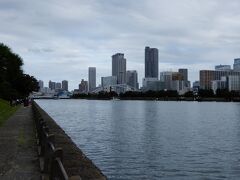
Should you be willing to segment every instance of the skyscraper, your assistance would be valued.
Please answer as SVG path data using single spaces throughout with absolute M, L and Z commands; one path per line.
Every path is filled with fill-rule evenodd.
M 38 81 L 39 89 L 42 89 L 44 86 L 44 82 L 41 80 Z
M 96 88 L 96 67 L 89 67 L 88 70 L 88 77 L 89 87 L 88 85 L 89 89 L 90 92 Z
M 128 85 L 136 89 L 138 89 L 138 75 L 136 70 L 131 70 L 130 72 L 130 70 L 126 72 L 126 81 L 127 85 Z
M 145 47 L 145 78 L 149 78 L 147 77 L 154 78 L 158 78 L 159 71 L 158 60 L 158 49 L 156 48 Z
M 63 80 L 62 83 L 62 89 L 66 91 L 68 91 L 68 81 L 67 80 Z
M 126 82 L 126 59 L 124 58 L 124 54 L 120 53 L 118 53 L 112 56 L 112 76 L 116 76 L 117 78 L 117 84 L 125 84 Z
M 179 69 L 178 71 L 183 77 L 183 81 L 186 81 L 184 82 L 188 81 L 188 69 Z
M 49 83 L 49 87 L 51 90 L 55 90 L 56 88 L 56 82 L 52 82 L 50 79 Z

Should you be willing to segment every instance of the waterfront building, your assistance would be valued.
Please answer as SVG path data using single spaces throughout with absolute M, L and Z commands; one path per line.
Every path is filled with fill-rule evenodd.
M 45 95 L 54 95 L 55 91 L 50 89 L 51 88 L 45 87 L 44 87 L 41 92 Z
M 195 81 L 194 83 L 193 81 L 192 90 L 194 93 L 195 94 L 197 94 L 200 88 L 200 82 L 199 81 Z
M 186 92 L 190 90 L 190 82 L 186 80 L 188 80 L 187 72 L 186 69 L 181 69 L 184 71 L 177 72 L 173 72 L 169 71 L 161 72 L 160 75 L 160 81 L 163 82 L 164 82 L 164 89 L 167 90 L 173 90 L 177 91 L 180 95 L 185 93 Z
M 215 94 L 216 92 L 216 90 L 219 89 L 228 89 L 230 91 L 240 91 L 240 75 L 228 75 L 230 76 L 225 76 L 221 77 L 221 80 L 216 80 L 212 81 L 212 90 L 213 90 Z
M 51 90 L 55 90 L 56 88 L 56 82 L 54 82 L 50 80 L 49 83 L 49 87 Z
M 143 85 L 142 87 L 142 91 L 149 91 L 149 90 L 153 91 L 157 91 L 164 90 L 165 87 L 165 83 L 159 80 L 157 79 L 159 78 L 143 78 L 142 85 Z
M 143 91 L 150 91 L 148 90 L 155 91 L 159 91 L 164 90 L 165 86 L 164 82 L 163 82 L 159 80 L 154 80 L 156 81 L 146 81 L 146 83 L 145 87 L 142 88 Z
M 112 55 L 112 76 L 116 76 L 117 78 L 117 84 L 126 84 L 126 59 L 124 58 L 124 54 L 120 53 L 119 53 Z
M 231 69 L 231 65 L 216 65 L 215 68 L 216 71 L 230 71 Z
M 43 89 L 44 85 L 44 82 L 41 80 L 38 81 L 39 90 Z
M 187 69 L 179 69 L 179 72 L 172 72 L 172 76 L 171 89 L 169 90 L 174 90 L 178 92 L 181 95 L 190 90 L 187 88 L 189 88 L 188 82 L 189 82 L 188 80 Z
M 182 73 L 176 72 L 172 72 L 172 81 L 177 81 L 175 80 L 184 81 L 184 77 Z
M 74 89 L 73 91 L 73 95 L 77 95 L 80 94 L 80 90 L 78 89 Z
M 188 81 L 188 69 L 179 69 L 178 71 L 182 76 L 182 80 L 186 82 Z
M 199 89 L 200 87 L 200 82 L 198 81 L 194 81 L 192 87 L 193 85 L 193 89 L 197 89 L 195 88 Z
M 148 77 L 150 78 L 143 78 L 142 83 L 143 89 L 147 88 L 149 83 L 152 82 L 158 81 L 158 79 L 156 78 L 152 78 Z
M 158 49 L 156 48 L 145 47 L 145 78 L 157 78 L 158 80 L 159 69 L 159 67 L 158 62 L 159 64 L 158 57 Z
M 117 84 L 117 77 L 115 76 L 109 76 L 105 77 L 101 77 L 101 86 L 103 87 L 115 85 Z
M 68 81 L 67 80 L 63 80 L 62 83 L 62 88 L 64 91 L 68 91 Z
M 233 69 L 235 71 L 240 71 L 240 58 L 236 58 L 235 60 L 234 58 L 234 62 Z
M 55 88 L 56 90 L 60 90 L 62 88 L 61 84 L 62 85 L 60 82 L 56 82 Z
M 130 86 L 126 84 L 118 84 L 117 81 L 117 77 L 115 76 L 109 76 L 105 77 L 101 77 L 101 87 L 99 87 L 93 91 L 96 93 L 97 93 L 101 91 L 103 91 L 108 92 L 113 91 L 119 94 L 121 93 L 125 93 L 127 91 L 136 91 L 136 89 L 131 86 Z
M 137 90 L 139 88 L 138 85 L 138 75 L 136 70 L 128 70 L 126 73 L 126 81 L 127 85 L 131 86 L 132 87 Z
M 88 70 L 88 77 L 89 87 L 88 85 L 89 89 L 89 92 L 93 91 L 96 87 L 96 67 L 89 67 Z
M 169 71 L 164 71 L 166 72 L 161 72 L 160 75 L 160 81 L 164 82 L 164 87 L 165 85 L 164 89 L 168 90 L 172 90 L 172 80 L 173 72 Z
M 200 89 L 209 90 L 212 88 L 212 81 L 215 80 L 216 80 L 215 77 L 215 71 L 213 70 L 200 70 Z
M 231 75 L 227 77 L 227 87 L 229 91 L 240 91 L 240 75 Z
M 228 88 L 227 87 L 227 82 L 226 77 L 221 77 L 221 80 L 213 80 L 212 83 L 212 88 L 211 88 L 213 91 L 215 95 L 217 93 L 215 92 L 219 89 L 220 90 Z
M 188 89 L 192 88 L 191 87 L 191 83 L 188 79 L 188 69 L 179 69 L 178 71 L 181 75 L 182 73 L 184 83 L 184 87 Z
M 88 81 L 86 81 L 83 79 L 82 79 L 80 84 L 79 85 L 79 92 L 82 93 L 88 93 Z
M 186 92 L 187 92 L 186 88 L 185 87 L 185 81 L 181 80 L 173 80 L 171 84 L 171 89 L 169 90 L 175 90 L 176 91 L 181 95 L 185 93 Z
M 232 71 L 222 71 L 206 70 L 200 70 L 200 89 L 203 89 L 208 90 L 212 89 L 212 81 L 217 80 L 221 80 L 221 77 L 227 76 L 225 77 L 234 76 L 240 76 L 240 72 L 231 70 Z

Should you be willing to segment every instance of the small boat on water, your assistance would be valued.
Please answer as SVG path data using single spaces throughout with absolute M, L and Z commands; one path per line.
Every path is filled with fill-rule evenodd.
M 113 101 L 116 101 L 121 100 L 119 98 L 115 97 L 112 98 Z

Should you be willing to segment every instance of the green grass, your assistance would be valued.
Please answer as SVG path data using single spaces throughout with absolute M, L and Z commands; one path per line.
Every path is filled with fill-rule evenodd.
M 19 108 L 15 106 L 16 107 L 11 107 L 8 101 L 7 101 L 0 99 L 0 126 L 2 126 L 7 119 Z

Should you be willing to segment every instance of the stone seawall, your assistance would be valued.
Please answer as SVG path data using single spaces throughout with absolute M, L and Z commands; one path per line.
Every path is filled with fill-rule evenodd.
M 55 146 L 58 148 L 62 148 L 63 152 L 63 165 L 65 169 L 67 174 L 69 177 L 74 176 L 80 176 L 82 180 L 104 180 L 108 178 L 103 174 L 99 168 L 94 165 L 92 161 L 83 154 L 83 153 L 76 145 L 71 139 L 64 131 L 36 102 L 33 102 L 33 108 L 36 115 L 36 110 L 38 115 L 39 116 L 43 119 L 46 123 L 49 129 L 49 133 L 54 134 L 55 140 Z M 35 118 L 39 118 L 40 117 L 35 117 Z

